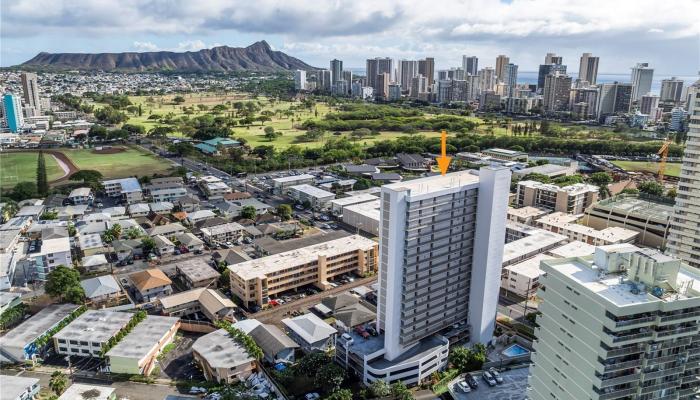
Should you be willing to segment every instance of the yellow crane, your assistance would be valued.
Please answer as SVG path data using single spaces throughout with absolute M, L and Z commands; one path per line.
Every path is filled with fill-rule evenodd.
M 667 139 L 657 153 L 660 157 L 660 161 L 657 175 L 658 183 L 663 184 L 667 159 L 668 158 L 669 148 L 672 142 L 672 141 Z

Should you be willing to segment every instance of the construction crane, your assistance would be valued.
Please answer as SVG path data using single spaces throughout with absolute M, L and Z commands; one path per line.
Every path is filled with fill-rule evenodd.
M 658 182 L 661 184 L 663 184 L 667 159 L 668 158 L 669 148 L 672 142 L 671 140 L 666 139 L 661 147 L 657 153 L 660 157 L 660 159 L 657 176 Z

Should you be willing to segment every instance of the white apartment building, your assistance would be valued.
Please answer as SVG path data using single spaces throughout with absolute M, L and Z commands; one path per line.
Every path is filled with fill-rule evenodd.
M 35 240 L 30 242 L 26 258 L 29 264 L 36 273 L 35 278 L 42 281 L 46 280 L 48 274 L 54 270 L 57 266 L 62 265 L 68 267 L 72 267 L 72 260 L 70 240 L 68 237 L 60 237 L 44 240 Z
M 308 201 L 313 208 L 324 208 L 328 206 L 331 201 L 335 199 L 335 194 L 308 184 L 298 185 L 289 187 L 287 192 L 290 197 L 301 203 L 307 202 Z
M 224 195 L 232 192 L 232 189 L 225 183 L 220 179 L 214 176 L 204 176 L 199 179 L 199 184 L 198 182 L 200 188 L 208 199 L 218 199 L 223 198 Z
M 541 267 L 545 273 L 541 283 L 546 289 L 537 294 L 543 301 L 539 309 L 542 313 L 538 322 L 527 397 L 532 400 L 567 399 L 695 399 L 700 388 L 699 374 L 700 346 L 700 275 L 695 269 L 653 249 L 644 249 L 628 244 L 597 247 L 594 256 L 541 261 Z
M 143 198 L 141 186 L 136 178 L 130 177 L 131 178 L 126 178 L 110 180 L 103 180 L 103 186 L 107 195 L 111 197 L 120 197 L 129 204 L 140 202 Z
M 287 190 L 292 186 L 300 185 L 305 184 L 313 184 L 315 180 L 315 176 L 308 174 L 303 174 L 299 175 L 292 175 L 273 179 L 273 189 L 276 194 L 286 194 Z
M 151 188 L 149 191 L 150 195 L 152 198 L 153 202 L 172 202 L 181 197 L 187 195 L 187 190 L 182 186 L 180 187 L 173 187 Z
M 105 310 L 88 310 L 82 314 L 53 336 L 55 351 L 61 355 L 72 355 L 84 357 L 100 357 L 102 347 L 126 325 L 134 314 L 130 313 L 109 311 Z
M 73 205 L 82 205 L 89 204 L 93 199 L 93 195 L 91 189 L 86 187 L 82 188 L 77 188 L 72 190 L 67 198 L 72 202 Z
M 608 227 L 600 230 L 575 223 L 582 215 L 573 215 L 560 212 L 556 212 L 537 219 L 536 223 L 538 227 L 567 237 L 573 241 L 580 241 L 591 245 L 598 246 L 622 243 L 631 243 L 636 242 L 639 232 L 618 226 Z
M 529 206 L 545 209 L 551 211 L 558 211 L 573 214 L 582 214 L 586 208 L 598 200 L 598 187 L 593 185 L 579 183 L 562 187 L 552 184 L 547 184 L 536 181 L 528 180 L 518 182 L 516 196 L 516 204 L 517 208 Z
M 492 340 L 500 282 L 508 197 L 511 173 L 507 168 L 486 167 L 478 171 L 463 171 L 402 182 L 383 186 L 381 199 L 380 254 L 378 302 L 378 327 L 383 337 L 383 346 L 377 349 L 369 348 L 354 340 L 350 341 L 340 338 L 336 342 L 336 358 L 349 367 L 352 361 L 363 366 L 363 380 L 366 384 L 379 379 L 391 382 L 400 380 L 407 384 L 418 384 L 434 372 L 443 369 L 447 364 L 448 340 L 439 333 L 454 326 L 470 325 L 471 342 L 487 343 Z
M 700 268 L 700 90 L 696 88 L 700 87 L 700 80 L 688 89 L 690 122 L 686 145 L 675 202 L 674 214 L 671 221 L 667 246 L 669 253 L 683 260 L 691 266 Z
M 218 225 L 201 229 L 204 241 L 210 244 L 217 243 L 223 243 L 231 241 L 234 241 L 242 236 L 246 231 L 245 227 L 236 222 L 226 223 L 227 224 Z

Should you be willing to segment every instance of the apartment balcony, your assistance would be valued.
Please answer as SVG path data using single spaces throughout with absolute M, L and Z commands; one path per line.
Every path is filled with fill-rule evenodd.
M 615 349 L 605 352 L 605 357 L 606 359 L 624 356 L 634 354 L 640 353 L 644 352 L 644 347 L 636 345 L 638 346 L 632 346 L 619 349 Z
M 696 335 L 698 334 L 698 326 L 692 326 L 694 327 L 680 328 L 672 330 L 662 331 L 658 331 L 654 332 L 654 338 L 661 340 L 667 340 L 676 338 L 680 337 Z
M 646 356 L 645 359 L 644 366 L 647 367 L 655 365 L 662 364 L 669 362 L 678 360 L 684 357 L 686 357 L 686 353 L 680 353 L 678 354 L 669 355 L 663 356 L 654 357 Z
M 604 364 L 603 372 L 605 373 L 613 371 L 622 370 L 632 368 L 642 368 L 642 362 L 641 358 L 636 360 L 628 361 L 619 363 L 617 362 L 610 364 Z
M 679 314 L 664 316 L 659 318 L 659 324 L 662 325 L 666 323 L 673 322 L 680 323 L 684 322 L 688 322 L 696 320 L 700 318 L 700 311 L 695 311 L 693 312 L 688 312 Z
M 639 394 L 645 394 L 654 392 L 659 390 L 675 388 L 679 386 L 681 382 L 677 381 L 672 381 L 674 382 L 665 382 L 660 384 L 643 387 L 641 389 L 641 393 Z
M 700 385 L 700 376 L 696 375 L 692 375 L 688 376 L 685 376 L 681 378 L 681 384 L 693 384 Z
M 614 328 L 626 328 L 630 329 L 634 327 L 637 327 L 650 324 L 656 322 L 657 316 L 647 316 L 633 319 L 614 321 Z
M 615 389 L 611 388 L 607 388 L 602 390 L 595 389 L 595 392 L 599 394 L 599 400 L 612 400 L 629 396 L 633 395 L 637 393 L 637 389 L 635 388 Z
M 637 382 L 641 376 L 641 373 L 635 373 L 631 374 L 617 377 L 605 378 L 600 379 L 600 383 L 599 387 L 603 388 L 608 387 L 620 385 L 631 382 Z
M 612 345 L 619 345 L 637 342 L 641 342 L 649 339 L 653 337 L 654 333 L 653 330 L 648 332 L 636 333 L 632 334 L 620 335 L 615 335 L 609 334 L 607 337 Z
M 650 380 L 683 373 L 686 367 L 684 366 L 668 369 L 651 372 L 645 373 L 643 375 L 642 381 L 646 381 Z

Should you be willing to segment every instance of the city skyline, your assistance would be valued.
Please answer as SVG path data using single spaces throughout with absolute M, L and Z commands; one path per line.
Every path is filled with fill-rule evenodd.
M 592 4 L 572 2 L 557 6 L 554 13 L 548 1 L 524 2 L 520 1 L 502 2 L 471 1 L 467 4 L 446 2 L 440 8 L 427 3 L 408 4 L 404 1 L 360 4 L 352 7 L 353 13 L 344 12 L 352 6 L 343 2 L 320 6 L 311 2 L 281 3 L 270 1 L 254 5 L 231 5 L 215 3 L 186 7 L 155 1 L 137 4 L 129 1 L 106 6 L 87 1 L 78 2 L 79 12 L 74 12 L 72 2 L 53 2 L 49 8 L 21 0 L 3 2 L 3 28 L 2 67 L 16 65 L 29 59 L 40 52 L 110 52 L 167 50 L 174 51 L 194 51 L 219 45 L 244 46 L 259 40 L 267 40 L 275 50 L 284 51 L 317 67 L 327 65 L 328 54 L 342 60 L 348 68 L 362 67 L 366 58 L 389 56 L 396 59 L 435 57 L 437 69 L 461 65 L 461 55 L 477 55 L 485 66 L 494 66 L 497 54 L 505 54 L 524 71 L 535 71 L 547 52 L 556 52 L 573 73 L 577 72 L 580 53 L 590 52 L 601 58 L 599 73 L 623 73 L 638 62 L 648 62 L 660 74 L 694 75 L 700 68 L 700 29 L 692 20 L 700 11 L 698 4 L 688 0 L 661 14 L 654 12 L 656 4 L 651 2 L 625 2 Z

